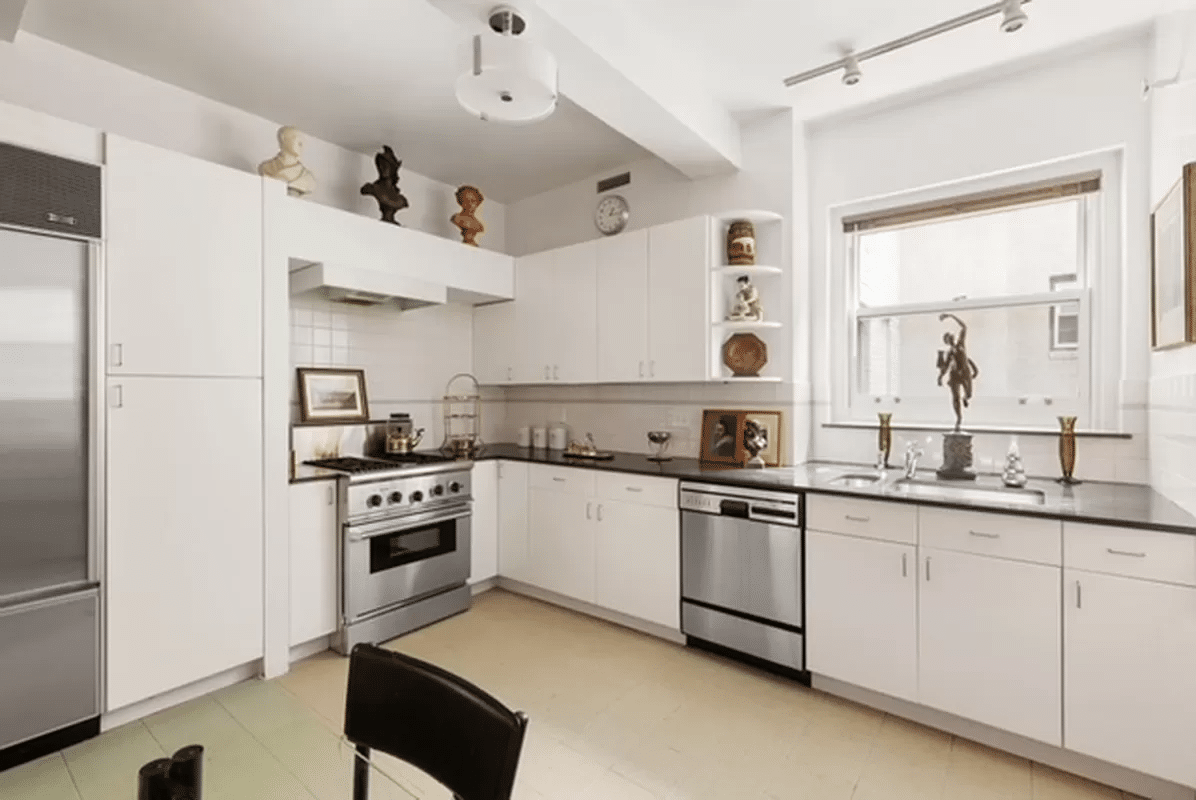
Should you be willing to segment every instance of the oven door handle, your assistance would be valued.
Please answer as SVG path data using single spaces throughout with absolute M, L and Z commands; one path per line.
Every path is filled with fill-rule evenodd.
M 406 516 L 396 519 L 378 522 L 346 526 L 346 534 L 349 541 L 358 542 L 383 535 L 402 534 L 408 529 L 433 524 L 465 518 L 471 516 L 471 510 L 466 509 L 451 513 L 435 512 L 430 512 L 423 514 Z

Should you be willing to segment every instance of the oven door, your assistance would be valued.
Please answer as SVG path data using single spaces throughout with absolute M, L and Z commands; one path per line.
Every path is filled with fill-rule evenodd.
M 466 507 L 356 525 L 346 524 L 344 530 L 344 565 L 343 598 L 344 618 L 347 623 L 442 590 L 465 584 L 468 580 L 470 567 L 470 509 Z

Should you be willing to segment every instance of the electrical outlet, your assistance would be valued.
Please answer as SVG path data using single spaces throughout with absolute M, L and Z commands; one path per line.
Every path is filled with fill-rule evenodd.
M 689 429 L 691 425 L 689 415 L 684 409 L 669 409 L 667 426 L 670 428 L 685 429 Z

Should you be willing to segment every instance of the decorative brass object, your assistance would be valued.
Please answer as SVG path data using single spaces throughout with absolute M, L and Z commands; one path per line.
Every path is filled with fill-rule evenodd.
M 1067 485 L 1075 485 L 1083 482 L 1073 477 L 1076 457 L 1076 446 L 1075 425 L 1078 417 L 1072 416 L 1058 416 L 1060 425 L 1059 452 L 1062 477 L 1056 480 L 1061 483 Z
M 878 415 L 880 426 L 878 432 L 878 452 L 883 455 L 882 466 L 887 469 L 889 466 L 889 460 L 892 444 L 892 432 L 891 427 L 892 413 L 888 412 L 879 412 Z
M 962 410 L 968 406 L 973 394 L 973 382 L 979 375 L 979 369 L 973 360 L 968 357 L 966 347 L 967 325 L 954 314 L 944 313 L 939 316 L 940 322 L 950 318 L 959 325 L 960 330 L 957 336 L 949 332 L 943 333 L 943 341 L 947 346 L 947 350 L 939 350 L 937 356 L 937 366 L 939 370 L 937 385 L 942 386 L 945 377 L 952 394 L 952 404 L 956 419 L 954 431 L 961 432 L 962 420 Z

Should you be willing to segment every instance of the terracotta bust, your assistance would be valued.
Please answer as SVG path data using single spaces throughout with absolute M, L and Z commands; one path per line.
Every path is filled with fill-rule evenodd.
M 462 239 L 465 244 L 477 247 L 476 237 L 485 232 L 485 227 L 481 220 L 475 216 L 484 199 L 482 193 L 475 186 L 463 185 L 457 189 L 455 196 L 461 207 L 461 211 L 451 216 L 450 221 L 461 231 Z
M 305 141 L 301 132 L 292 126 L 284 126 L 279 129 L 277 135 L 280 151 L 276 156 L 259 164 L 258 174 L 287 182 L 289 195 L 296 196 L 305 196 L 314 191 L 316 184 L 314 175 L 300 160 L 304 147 Z

